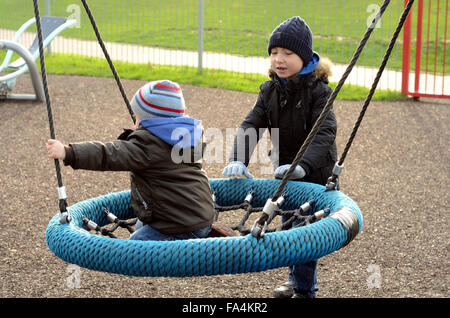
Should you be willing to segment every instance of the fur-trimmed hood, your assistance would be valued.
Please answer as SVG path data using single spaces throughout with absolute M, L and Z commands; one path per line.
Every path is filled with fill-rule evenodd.
M 312 73 L 312 75 L 316 76 L 317 78 L 322 79 L 326 78 L 327 79 L 332 76 L 332 71 L 333 65 L 330 59 L 326 57 L 321 57 L 319 63 L 316 68 Z

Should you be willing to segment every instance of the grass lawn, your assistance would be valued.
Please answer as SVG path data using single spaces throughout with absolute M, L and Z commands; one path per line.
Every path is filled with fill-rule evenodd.
M 259 92 L 259 87 L 262 82 L 268 80 L 268 77 L 262 75 L 254 74 L 249 75 L 220 70 L 206 70 L 202 73 L 198 72 L 197 68 L 193 67 L 185 67 L 165 66 L 159 65 L 153 66 L 145 64 L 138 64 L 115 61 L 114 65 L 118 73 L 121 78 L 135 79 L 149 81 L 165 78 L 184 84 L 188 84 L 200 86 L 217 88 L 255 93 Z M 47 74 L 85 75 L 83 76 L 113 77 L 113 76 L 106 59 L 95 58 L 73 55 L 53 53 L 45 56 Z M 369 92 L 368 88 L 352 85 L 344 85 L 341 90 L 337 98 L 343 100 L 364 100 Z M 373 97 L 373 100 L 390 100 L 403 99 L 404 97 L 399 91 L 377 90 Z M 6 51 L 0 50 L 0 62 L 3 58 Z M 334 88 L 337 83 L 330 83 L 330 87 Z M 118 89 L 116 85 L 110 89 Z M 38 69 L 40 65 L 39 61 L 37 61 Z
M 383 0 L 317 0 L 313 1 L 287 0 L 282 1 L 274 0 L 204 0 L 204 50 L 251 56 L 261 56 L 266 55 L 267 40 L 273 28 L 285 19 L 294 15 L 300 15 L 309 23 L 314 35 L 314 49 L 322 55 L 327 56 L 335 63 L 348 63 L 367 27 L 367 22 L 373 18 Z M 196 50 L 198 41 L 198 0 L 166 0 L 163 5 L 157 0 L 98 0 L 87 1 L 95 17 L 104 41 L 131 43 L 143 45 L 192 50 Z M 392 0 L 381 21 L 380 27 L 375 30 L 358 62 L 362 66 L 378 67 L 403 9 L 404 0 Z M 52 15 L 67 16 L 78 19 L 80 23 L 78 27 L 65 31 L 63 36 L 95 40 L 90 23 L 80 1 L 68 0 L 50 1 Z M 424 0 L 424 17 L 430 16 L 431 33 L 430 41 L 435 39 L 435 25 L 438 20 L 438 36 L 437 47 L 430 46 L 429 53 L 437 56 L 436 66 L 438 72 L 442 72 L 444 61 L 445 2 L 433 0 Z M 32 2 L 24 0 L 2 0 L 2 9 L 0 13 L 0 28 L 16 29 L 25 21 L 34 15 Z M 400 69 L 401 65 L 401 36 L 386 67 Z M 416 24 L 417 0 L 413 8 L 413 31 Z M 45 14 L 45 1 L 40 1 L 41 16 Z M 434 69 L 434 58 L 429 58 L 429 69 Z M 450 73 L 450 60 L 447 58 L 445 71 Z M 415 56 L 415 44 L 413 39 L 411 56 Z M 427 23 L 424 23 L 424 34 L 427 34 Z

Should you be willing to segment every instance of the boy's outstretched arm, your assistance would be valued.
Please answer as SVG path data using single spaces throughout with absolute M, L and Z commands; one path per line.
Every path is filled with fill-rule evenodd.
M 46 144 L 47 151 L 50 158 L 64 160 L 66 156 L 66 151 L 64 145 L 58 140 L 53 139 L 49 139 Z

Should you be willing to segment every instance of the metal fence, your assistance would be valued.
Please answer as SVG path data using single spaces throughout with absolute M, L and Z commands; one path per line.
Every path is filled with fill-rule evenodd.
M 194 67 L 207 72 L 212 69 L 222 69 L 241 74 L 267 74 L 268 66 L 267 42 L 271 32 L 281 21 L 298 14 L 307 21 L 313 32 L 314 49 L 322 56 L 330 58 L 335 65 L 332 81 L 338 81 L 366 29 L 378 11 L 383 0 L 319 0 L 313 1 L 291 0 L 278 1 L 272 0 L 167 0 L 163 2 L 154 0 L 93 0 L 88 2 L 112 59 L 136 63 L 152 64 L 155 68 L 161 65 L 176 65 L 184 67 Z M 65 16 L 77 20 L 77 24 L 52 42 L 51 51 L 103 58 L 103 54 L 96 40 L 92 27 L 80 1 L 76 0 L 40 0 L 41 15 Z M 375 30 L 347 83 L 370 86 L 404 7 L 404 0 L 393 0 Z M 9 40 L 22 24 L 34 15 L 32 0 L 2 0 L 0 8 L 0 38 Z M 397 43 L 379 87 L 401 90 L 401 43 Z M 25 45 L 31 44 L 32 34 L 22 40 Z
M 412 18 L 411 16 L 406 20 L 404 30 L 403 46 L 402 93 L 416 98 L 425 97 L 445 98 L 450 99 L 450 76 L 445 76 L 449 73 L 448 69 L 449 59 L 446 59 L 447 48 L 448 12 L 449 4 L 449 0 L 418 0 L 417 5 L 416 36 L 412 40 Z M 411 47 L 415 41 L 415 55 L 413 59 Z M 416 61 L 413 67 L 407 62 L 412 60 Z M 439 23 L 439 19 L 443 20 L 444 27 Z M 410 67 L 414 71 L 414 75 L 410 71 Z M 433 8 L 436 14 L 431 14 Z

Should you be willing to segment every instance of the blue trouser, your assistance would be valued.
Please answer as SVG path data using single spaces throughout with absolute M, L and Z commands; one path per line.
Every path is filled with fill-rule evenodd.
M 289 267 L 289 280 L 295 283 L 294 289 L 296 293 L 300 293 L 308 298 L 314 298 L 316 293 L 318 289 L 317 280 L 317 260 L 313 260 L 303 264 L 297 264 Z M 286 222 L 288 219 L 288 217 L 282 217 L 282 222 Z M 299 223 L 300 222 L 293 222 L 293 226 Z
M 317 260 L 315 260 L 302 264 L 297 264 L 289 267 L 289 280 L 294 282 L 296 286 L 294 288 L 295 292 L 305 295 L 308 298 L 314 298 L 315 294 L 318 289 L 317 280 Z
M 177 234 L 168 235 L 160 232 L 154 228 L 148 225 L 144 225 L 139 219 L 136 224 L 136 231 L 130 236 L 129 240 L 155 240 L 162 241 L 177 240 L 188 239 L 203 238 L 207 236 L 211 230 L 211 226 L 206 227 L 192 232 Z

